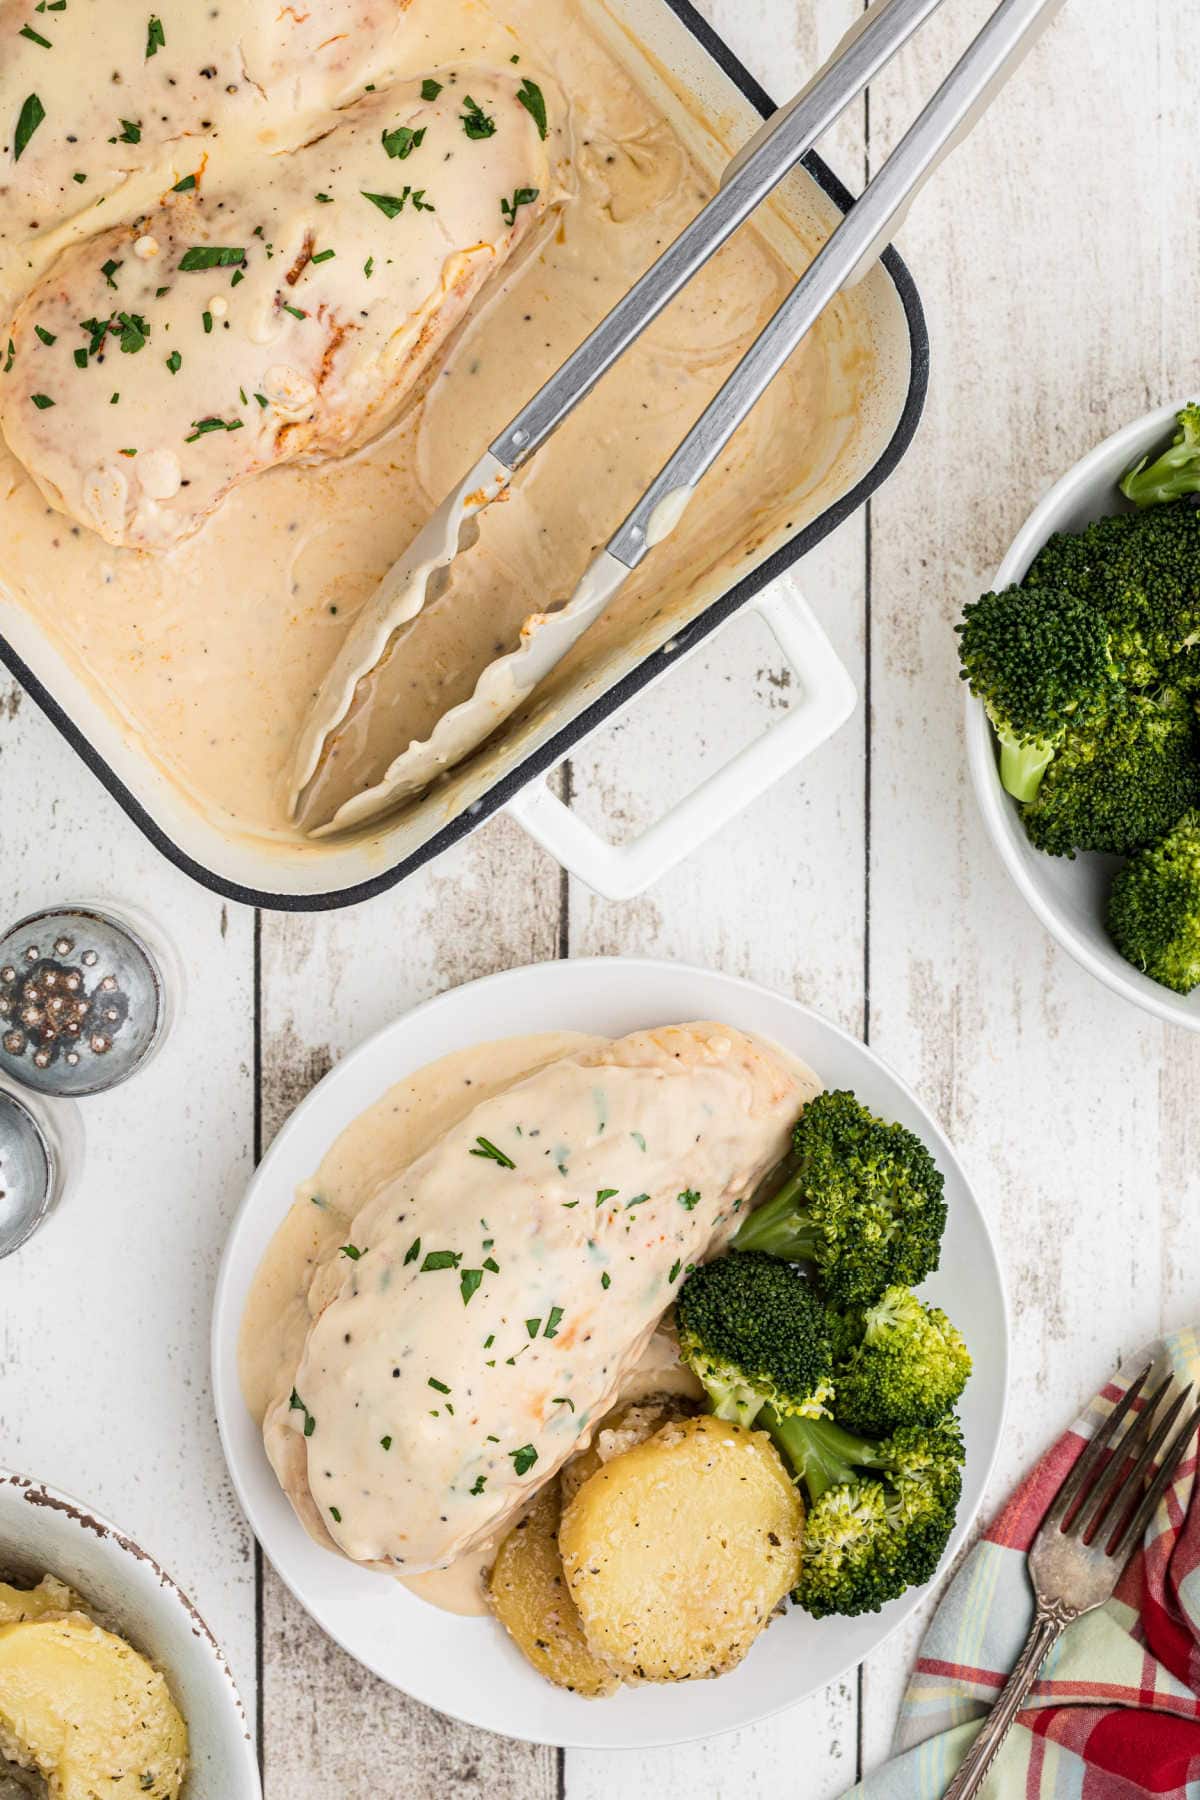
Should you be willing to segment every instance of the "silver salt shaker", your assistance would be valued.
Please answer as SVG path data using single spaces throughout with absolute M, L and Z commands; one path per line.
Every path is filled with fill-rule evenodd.
M 160 960 L 139 928 L 109 909 L 82 905 L 45 910 L 20 921 L 0 939 L 0 1079 L 8 1079 L 45 1096 L 79 1098 L 104 1092 L 131 1077 L 160 1044 L 167 1017 L 167 996 Z
M 31 1237 L 47 1217 L 59 1196 L 63 1177 L 63 1160 L 58 1135 L 53 1126 L 22 1099 L 0 1086 L 0 1260 L 15 1251 Z

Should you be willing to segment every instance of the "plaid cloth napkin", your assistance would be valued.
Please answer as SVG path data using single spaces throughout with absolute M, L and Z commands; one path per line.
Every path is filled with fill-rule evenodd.
M 1192 1504 L 1197 1464 L 1194 1450 L 1186 1458 L 1110 1602 L 1070 1626 L 1050 1656 L 984 1787 L 988 1800 L 1125 1800 L 1150 1795 L 1176 1800 L 1200 1800 L 1200 1500 Z M 1025 1554 L 1068 1471 L 1132 1378 L 1154 1357 L 1161 1377 L 1171 1365 L 1182 1382 L 1200 1383 L 1200 1331 L 1187 1329 L 1131 1357 L 1065 1436 L 1049 1451 L 965 1560 L 931 1622 L 903 1703 L 894 1759 L 852 1792 L 866 1800 L 939 1800 L 1022 1649 L 1034 1612 Z

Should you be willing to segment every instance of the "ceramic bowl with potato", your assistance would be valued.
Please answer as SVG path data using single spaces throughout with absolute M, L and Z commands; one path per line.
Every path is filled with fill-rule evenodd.
M 150 1795 L 179 1800 L 260 1800 L 262 1790 L 251 1732 L 226 1658 L 194 1606 L 148 1552 L 84 1504 L 24 1476 L 0 1470 L 0 1794 L 59 1793 L 69 1797 L 101 1791 L 117 1800 Z

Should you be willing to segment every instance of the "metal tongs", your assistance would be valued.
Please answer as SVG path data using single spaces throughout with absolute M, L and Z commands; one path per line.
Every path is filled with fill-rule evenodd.
M 525 621 L 519 646 L 484 669 L 471 698 L 444 714 L 426 742 L 404 745 L 382 779 L 344 802 L 331 818 L 320 816 L 320 775 L 355 704 L 361 682 L 379 668 L 401 629 L 447 587 L 452 561 L 478 539 L 477 518 L 677 294 L 759 206 L 939 5 L 942 0 L 876 0 L 821 72 L 793 102 L 774 116 L 731 164 L 718 194 L 516 417 L 446 499 L 365 605 L 318 693 L 296 749 L 292 814 L 316 836 L 351 828 L 416 792 L 483 742 L 526 698 L 602 613 L 648 552 L 677 529 L 703 477 L 835 295 L 865 274 L 892 239 L 914 197 L 945 156 L 968 134 L 1063 0 L 1003 0 L 659 475 L 587 570 L 572 597 Z

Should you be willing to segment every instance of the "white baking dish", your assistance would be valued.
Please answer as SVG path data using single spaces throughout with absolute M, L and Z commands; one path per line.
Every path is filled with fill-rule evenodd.
M 871 363 L 865 400 L 830 471 L 811 495 L 798 495 L 788 523 L 729 558 L 685 596 L 567 680 L 552 680 L 514 720 L 460 770 L 402 813 L 332 843 L 284 845 L 230 833 L 198 810 L 128 734 L 32 618 L 0 592 L 0 656 L 124 808 L 166 855 L 208 887 L 238 901 L 280 909 L 319 910 L 350 904 L 387 889 L 505 805 L 565 864 L 602 892 L 619 897 L 642 889 L 838 728 L 854 706 L 854 688 L 795 588 L 771 584 L 877 488 L 903 455 L 919 419 L 927 382 L 927 339 L 919 299 L 902 261 L 891 251 L 852 295 Z M 784 720 L 634 844 L 616 850 L 597 838 L 551 796 L 539 779 L 577 743 L 680 661 L 740 608 L 752 604 L 760 611 L 795 670 L 797 701 Z M 772 108 L 768 98 L 686 0 L 592 0 L 596 27 L 664 108 L 698 160 L 716 176 Z M 806 263 L 805 239 L 827 234 L 852 198 L 814 156 L 759 218 L 772 246 L 799 275 Z

